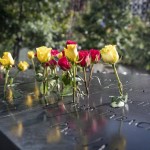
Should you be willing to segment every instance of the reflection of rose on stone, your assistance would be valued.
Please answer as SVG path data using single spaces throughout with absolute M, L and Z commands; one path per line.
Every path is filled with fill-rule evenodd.
M 23 134 L 23 125 L 21 121 L 18 121 L 16 125 L 11 128 L 11 133 L 15 136 L 19 138 L 21 138 Z
M 66 108 L 63 102 L 59 102 L 58 105 L 60 111 L 58 111 L 62 113 L 66 111 Z
M 106 119 L 104 117 L 96 118 L 92 115 L 86 113 L 83 115 L 83 119 L 85 126 L 86 130 L 85 130 L 87 135 L 91 135 L 90 136 L 94 134 L 95 132 L 99 131 L 104 127 L 106 123 Z M 86 121 L 85 119 L 86 116 Z
M 126 148 L 126 140 L 124 136 L 122 135 L 121 131 L 123 123 L 123 121 L 121 120 L 119 125 L 118 132 L 112 135 L 110 143 L 108 149 L 111 150 L 117 150 L 115 149 L 121 150 L 125 150 Z
M 68 119 L 70 121 L 68 122 L 69 128 L 74 129 L 79 129 L 81 130 L 83 134 L 85 134 L 90 137 L 91 135 L 95 134 L 95 132 L 99 131 L 104 127 L 106 123 L 106 119 L 104 117 L 96 118 L 92 115 L 94 114 L 91 114 L 85 111 L 85 113 L 84 111 L 81 115 L 80 113 L 80 117 L 79 119 L 75 118 L 72 118 L 72 117 Z
M 68 123 L 69 128 L 74 129 L 76 129 L 76 124 L 73 120 Z
M 126 141 L 125 137 L 119 134 L 115 134 L 117 135 L 113 135 L 111 139 L 112 139 L 108 147 L 109 150 L 125 150 L 126 148 Z
M 39 88 L 36 82 L 35 84 L 34 91 L 34 95 L 36 99 L 38 99 L 40 94 Z
M 10 104 L 13 104 L 13 91 L 11 87 L 9 87 L 6 91 L 6 98 Z
M 83 115 L 83 119 L 84 121 L 88 121 L 89 117 L 89 115 L 88 111 L 85 111 Z
M 54 129 L 48 132 L 47 137 L 47 143 L 50 143 L 59 142 L 61 138 L 61 133 L 59 127 L 55 127 Z
M 98 128 L 98 124 L 96 119 L 93 119 L 92 121 L 92 125 L 91 125 L 93 133 L 94 132 L 96 132 Z
M 88 131 L 88 135 L 90 135 L 90 136 L 94 134 L 96 133 L 94 132 L 101 131 L 104 126 L 105 126 L 106 122 L 105 118 L 101 119 L 103 118 L 93 118 L 91 121 Z
M 25 105 L 30 108 L 31 106 L 32 108 L 33 103 L 33 99 L 31 95 L 28 94 L 26 98 Z
M 48 108 L 45 110 L 48 117 L 50 117 L 54 115 L 55 113 L 56 117 L 55 119 L 56 119 L 59 125 L 59 121 L 60 122 L 62 118 L 61 119 L 61 115 L 66 113 L 67 111 L 65 106 L 63 102 L 58 102 L 58 106 L 57 109 L 54 109 Z

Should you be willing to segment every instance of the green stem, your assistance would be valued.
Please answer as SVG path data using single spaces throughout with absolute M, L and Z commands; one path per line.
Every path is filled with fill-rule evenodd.
M 48 80 L 48 73 L 49 75 L 48 71 L 48 67 L 46 67 L 46 87 L 48 92 L 49 83 Z
M 87 95 L 89 95 L 89 91 L 87 83 L 86 70 L 86 69 L 87 68 L 83 67 L 84 78 L 84 82 L 86 90 Z
M 47 88 L 46 90 L 47 86 L 46 88 L 47 84 L 47 67 L 45 67 L 44 70 L 44 75 L 43 88 L 44 92 L 43 90 L 44 97 L 47 93 Z
M 123 123 L 121 119 L 120 123 L 118 133 L 119 131 L 119 135 L 121 135 L 121 131 Z
M 88 87 L 89 88 L 92 77 L 94 65 L 92 63 L 90 74 L 89 78 Z
M 33 59 L 31 59 L 33 67 L 35 74 L 36 74 L 35 64 Z
M 5 84 L 4 85 L 4 100 L 6 97 L 6 92 L 8 80 L 9 74 L 9 69 L 6 69 Z
M 14 79 L 15 79 L 20 71 L 19 69 L 15 74 L 13 78 Z
M 73 77 L 71 72 L 69 71 L 66 72 L 68 73 L 70 78 L 72 78 Z
M 76 67 L 74 63 L 73 66 L 73 104 L 75 102 L 76 90 L 76 78 L 75 80 L 76 74 Z
M 59 78 L 57 78 L 56 82 L 57 86 L 56 84 L 57 88 L 57 92 L 59 92 Z M 56 77 L 58 77 L 57 71 L 55 67 L 54 72 Z
M 119 92 L 122 97 L 123 94 L 123 87 L 118 74 L 116 69 L 115 64 L 112 64 L 112 66 L 114 70 L 118 83 Z
M 10 78 L 9 82 L 10 86 L 13 84 L 14 80 L 17 76 L 20 71 L 21 70 L 18 70 L 13 77 Z

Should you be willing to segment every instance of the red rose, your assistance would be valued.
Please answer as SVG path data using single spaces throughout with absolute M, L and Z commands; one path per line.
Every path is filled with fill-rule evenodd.
M 66 45 L 74 44 L 78 44 L 76 42 L 71 40 L 67 40 Z
M 70 63 L 65 56 L 63 57 L 58 60 L 58 64 L 62 70 L 66 71 L 70 69 L 71 68 L 71 64 Z
M 80 50 L 79 53 L 79 61 L 78 59 L 80 66 L 84 67 L 89 65 L 90 63 L 89 52 L 86 50 Z
M 100 51 L 99 50 L 91 49 L 90 52 L 91 59 L 92 63 L 97 63 L 100 59 Z
M 64 57 L 65 55 L 65 53 L 63 49 L 62 53 Z
M 53 56 L 58 56 L 56 55 L 60 52 L 57 50 L 52 49 L 51 52 L 52 57 Z
M 52 56 L 53 56 L 51 60 L 45 63 L 45 66 L 50 66 L 51 69 L 54 69 L 56 67 L 57 63 L 57 62 L 58 61 L 54 60 L 55 55 L 56 57 L 59 52 L 57 51 L 59 50 L 53 50 L 55 49 L 51 50 L 51 52 L 50 52 Z
M 50 66 L 51 69 L 54 69 L 57 65 L 57 61 L 53 59 L 48 62 L 44 64 L 47 66 Z

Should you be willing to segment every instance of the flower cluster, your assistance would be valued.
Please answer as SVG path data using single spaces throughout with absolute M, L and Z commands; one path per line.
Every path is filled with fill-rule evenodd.
M 29 64 L 25 61 L 21 61 L 17 64 L 17 68 L 18 70 L 15 75 L 16 76 L 11 77 L 9 74 L 10 70 L 14 65 L 15 67 L 15 62 L 10 52 L 4 52 L 2 58 L 0 58 L 0 63 L 3 67 L 5 70 L 5 77 L 4 92 L 4 98 L 6 98 L 6 90 L 8 85 L 11 86 L 13 82 L 14 78 L 16 78 L 17 74 L 21 71 L 24 71 L 28 69 Z
M 78 50 L 78 45 L 75 41 L 67 40 L 66 45 L 62 51 L 58 51 L 58 50 L 43 46 L 36 48 L 36 51 L 29 51 L 27 55 L 28 55 L 28 57 L 32 62 L 33 67 L 35 71 L 35 76 L 37 80 L 41 82 L 41 94 L 46 95 L 51 91 L 52 91 L 57 88 L 57 92 L 62 94 L 60 95 L 64 95 L 64 89 L 65 87 L 69 88 L 69 92 L 71 87 L 72 88 L 73 100 L 73 102 L 75 102 L 75 98 L 79 95 L 84 95 L 86 94 L 82 91 L 81 91 L 79 86 L 79 82 L 83 82 L 85 86 L 86 93 L 88 96 L 89 92 L 90 82 L 91 82 L 93 69 L 94 64 L 99 63 L 102 57 L 102 59 L 104 63 L 108 63 L 112 65 L 113 68 L 118 81 L 118 86 L 120 94 L 120 95 L 119 99 L 123 99 L 124 95 L 123 94 L 123 87 L 118 75 L 115 65 L 119 60 L 119 56 L 115 45 L 106 45 L 103 49 L 99 50 L 93 48 L 88 50 L 86 49 Z M 12 58 L 11 53 L 5 51 L 3 55 L 0 59 L 0 64 L 7 70 L 5 84 L 7 84 L 8 80 L 8 74 L 10 69 L 15 63 L 14 59 Z M 24 61 L 20 61 L 17 66 L 18 67 L 18 71 L 24 71 L 29 67 L 28 63 Z M 79 69 L 83 74 L 83 76 L 79 76 Z M 62 70 L 62 74 L 58 73 L 58 70 Z M 89 74 L 87 74 L 87 70 L 91 70 Z
M 34 67 L 35 67 L 34 62 L 36 61 L 38 61 L 42 67 L 43 69 L 42 75 L 41 77 L 43 82 L 44 88 L 42 93 L 48 93 L 45 91 L 50 91 L 48 90 L 52 88 L 49 87 L 49 77 L 53 78 L 52 77 L 52 74 L 58 77 L 56 67 L 58 67 L 63 71 L 62 78 L 62 82 L 70 84 L 73 89 L 73 93 L 74 97 L 76 96 L 76 92 L 79 91 L 80 91 L 78 85 L 76 76 L 78 75 L 77 68 L 83 68 L 83 70 L 85 70 L 84 74 L 86 77 L 86 67 L 91 68 L 91 72 L 94 64 L 98 63 L 100 59 L 100 51 L 95 49 L 86 50 L 82 50 L 78 51 L 78 46 L 76 42 L 74 41 L 68 40 L 66 43 L 66 45 L 62 51 L 60 51 L 44 46 L 36 48 L 36 51 L 29 51 L 28 54 L 28 58 L 32 60 L 33 66 Z M 84 78 L 85 85 L 88 93 L 89 84 L 86 83 L 91 81 L 90 80 L 90 78 L 88 82 L 87 79 L 88 78 Z M 36 74 L 37 76 L 38 72 L 38 70 L 37 72 L 35 68 Z M 68 80 L 70 82 L 65 82 L 64 80 Z M 57 80 L 57 84 L 58 86 L 58 82 Z
M 79 76 L 78 73 L 79 68 L 81 68 L 83 73 L 84 79 L 81 78 L 83 77 L 79 77 L 84 83 L 85 85 L 86 93 L 89 94 L 89 88 L 92 77 L 93 68 L 94 64 L 99 63 L 99 62 L 102 57 L 103 62 L 106 63 L 111 64 L 113 68 L 118 81 L 118 86 L 120 94 L 119 101 L 120 103 L 120 99 L 124 99 L 123 92 L 123 87 L 117 72 L 115 65 L 119 60 L 119 56 L 115 45 L 107 45 L 103 48 L 101 50 L 93 49 L 93 48 L 89 50 L 85 49 L 86 50 L 78 50 L 78 46 L 76 42 L 75 41 L 67 40 L 66 45 L 62 51 L 60 52 L 57 50 L 43 46 L 42 47 L 36 48 L 36 52 L 30 51 L 28 53 L 28 58 L 32 60 L 36 57 L 37 59 L 43 67 L 43 74 L 42 72 L 43 77 L 43 81 L 44 89 L 42 93 L 48 93 L 46 92 L 50 90 L 48 81 L 49 73 L 55 75 L 55 84 L 56 86 L 57 84 L 57 88 L 61 86 L 58 85 L 60 83 L 60 79 L 66 87 L 69 83 L 70 84 L 73 90 L 73 102 L 75 102 L 75 98 L 78 94 L 76 93 L 83 94 L 79 88 L 78 85 L 78 81 L 80 81 L 76 78 Z M 56 67 L 59 67 L 63 72 L 60 78 L 57 73 L 56 68 Z M 118 106 L 118 98 L 112 98 L 115 99 L 115 106 L 114 104 L 111 106 L 116 107 Z M 90 73 L 88 77 L 87 76 L 87 68 L 90 69 Z M 33 65 L 34 67 L 34 62 Z M 49 72 L 47 71 L 50 70 Z

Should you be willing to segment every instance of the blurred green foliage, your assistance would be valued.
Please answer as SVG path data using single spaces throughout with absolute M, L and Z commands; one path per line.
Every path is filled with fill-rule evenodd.
M 130 0 L 120 1 L 122 0 L 91 0 L 93 1 L 89 1 L 88 6 L 89 9 L 82 15 L 82 23 L 80 23 L 77 27 L 76 25 L 76 30 L 81 34 L 82 32 L 82 39 L 80 36 L 80 43 L 83 47 L 83 49 L 88 48 L 95 48 L 99 49 L 105 45 L 108 44 L 113 44 L 117 45 L 117 47 L 121 56 L 121 59 L 122 63 L 135 65 L 138 67 L 142 67 L 148 70 L 150 70 L 150 52 L 149 48 L 150 44 L 150 26 L 141 20 L 139 16 L 133 16 L 130 7 Z
M 150 53 L 149 49 L 150 45 L 149 38 L 150 40 L 150 26 L 141 20 L 138 16 L 134 17 L 132 14 L 129 3 L 130 3 L 130 0 L 123 1 L 119 0 L 51 0 L 0 0 L 0 21 L 1 19 L 0 28 L 0 53 L 6 50 L 13 52 L 14 56 L 16 56 L 21 48 L 26 47 L 30 49 L 35 49 L 36 47 L 44 45 L 62 50 L 65 45 L 65 40 L 70 39 L 77 41 L 80 49 L 87 49 L 94 48 L 101 49 L 104 45 L 109 44 L 113 44 L 117 45 L 120 55 L 121 55 L 122 63 L 135 65 L 150 70 Z
M 0 46 L 1 52 L 6 50 L 14 52 L 14 56 L 18 54 L 20 48 L 24 47 L 28 47 L 30 49 L 43 45 L 49 46 L 54 48 L 56 47 L 60 48 L 60 45 L 64 44 L 66 39 L 66 35 L 69 23 L 70 15 L 69 11 L 68 10 L 70 6 L 69 0 L 61 0 L 59 3 L 54 0 L 2 0 L 0 2 L 0 21 L 1 19 L 0 28 Z

